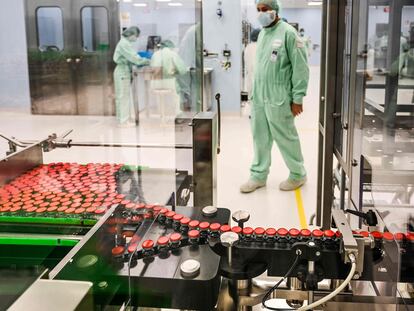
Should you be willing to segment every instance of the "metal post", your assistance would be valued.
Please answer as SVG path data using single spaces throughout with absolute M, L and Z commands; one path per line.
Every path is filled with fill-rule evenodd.
M 344 6 L 340 4 L 344 1 L 332 0 L 325 0 L 323 8 L 323 33 L 324 31 L 323 41 L 321 75 L 320 122 L 319 123 L 319 155 L 318 168 L 319 174 L 318 178 L 317 225 L 328 229 L 331 225 L 331 211 L 333 200 L 333 181 L 332 177 L 334 150 L 334 109 L 337 98 L 338 51 L 338 45 L 339 37 L 338 30 L 340 17 L 344 14 Z
M 197 114 L 192 120 L 193 131 L 193 178 L 194 206 L 199 207 L 212 206 L 216 206 L 216 193 L 217 161 L 217 141 L 218 137 L 217 132 L 217 114 L 212 112 L 205 112 Z

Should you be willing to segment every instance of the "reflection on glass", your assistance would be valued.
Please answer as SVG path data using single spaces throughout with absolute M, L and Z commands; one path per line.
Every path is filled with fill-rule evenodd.
M 352 199 L 355 206 L 366 211 L 375 209 L 380 217 L 379 225 L 381 230 L 393 233 L 406 234 L 413 231 L 414 219 L 414 108 L 413 102 L 414 80 L 410 73 L 409 59 L 412 52 L 411 38 L 413 34 L 410 26 L 414 20 L 414 7 L 404 6 L 403 1 L 384 1 L 385 6 L 369 6 L 369 2 L 361 1 L 358 8 L 361 15 L 359 19 L 359 28 L 354 30 L 357 34 L 357 55 L 353 55 L 357 63 L 355 77 L 355 94 L 350 94 L 354 99 L 355 113 L 351 116 L 354 122 L 351 160 L 358 165 L 352 168 Z M 387 245 L 384 249 L 384 257 L 393 258 L 389 263 L 382 263 L 388 272 L 387 279 L 388 283 L 385 295 L 397 297 L 399 293 L 396 284 L 404 273 L 401 266 L 402 256 L 401 243 L 394 242 Z M 373 279 L 376 280 L 381 276 L 373 271 Z
M 180 80 L 180 76 L 187 75 L 187 68 L 180 56 L 178 54 L 175 48 L 175 44 L 170 40 L 163 40 L 158 46 L 151 60 L 151 65 L 153 72 L 153 79 L 151 85 L 151 91 L 161 111 L 161 116 L 164 120 L 167 114 L 175 116 L 179 109 L 178 105 L 179 99 L 178 94 L 180 94 L 182 84 L 178 83 Z M 178 76 L 177 82 L 176 84 L 176 79 Z
M 133 127 L 136 125 L 135 112 L 131 96 L 132 66 L 137 66 L 141 67 L 149 64 L 149 61 L 137 55 L 137 54 L 133 47 L 133 43 L 136 42 L 141 32 L 138 27 L 133 26 L 127 29 L 122 33 L 122 37 L 117 46 L 114 54 L 113 59 L 117 66 L 116 67 L 114 73 L 115 92 L 116 100 L 116 114 L 119 126 L 124 127 Z
M 414 38 L 414 7 L 399 3 L 393 11 L 387 6 L 372 6 L 368 8 L 366 25 L 360 24 L 358 52 L 360 56 L 364 56 L 358 64 L 358 71 L 356 103 L 357 107 L 355 115 L 356 124 L 355 131 L 362 131 L 362 142 L 354 141 L 354 159 L 358 159 L 358 149 L 363 157 L 363 196 L 362 205 L 365 209 L 374 208 L 378 211 L 388 230 L 394 233 L 413 231 L 414 201 L 414 78 L 413 72 Z M 363 103 L 362 109 L 357 108 L 359 101 Z M 362 31 L 363 27 L 367 27 L 367 32 Z M 401 30 L 392 32 L 391 29 L 397 29 Z
M 81 9 L 82 29 L 82 37 L 83 47 L 84 51 L 89 52 L 93 52 L 101 50 L 107 50 L 109 47 L 109 36 L 108 17 L 108 13 L 106 8 L 102 7 L 85 7 Z
M 59 51 L 63 50 L 64 46 L 63 31 L 63 21 L 62 12 L 60 8 L 54 7 L 42 7 L 37 10 L 36 15 L 37 26 L 38 32 L 38 45 L 39 49 L 43 52 L 50 51 Z

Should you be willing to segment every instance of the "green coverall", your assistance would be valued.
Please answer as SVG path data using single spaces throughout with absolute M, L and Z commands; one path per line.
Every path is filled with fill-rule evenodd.
M 294 117 L 291 110 L 291 103 L 302 104 L 307 91 L 309 76 L 309 70 L 307 58 L 307 51 L 305 45 L 294 28 L 284 21 L 279 21 L 275 26 L 263 29 L 259 35 L 257 51 L 255 75 L 252 96 L 252 128 L 254 143 L 254 159 L 251 169 L 251 178 L 258 181 L 266 181 L 268 176 L 271 163 L 271 151 L 274 140 L 278 146 L 285 162 L 290 171 L 289 179 L 298 180 L 307 177 L 298 134 L 294 122 Z
M 115 50 L 113 59 L 117 66 L 114 71 L 114 78 L 116 101 L 116 114 L 118 122 L 122 124 L 127 122 L 131 115 L 131 111 L 133 110 L 133 104 L 131 96 L 131 89 L 132 67 L 133 65 L 140 66 L 144 66 L 149 64 L 149 60 L 144 59 L 138 56 L 131 43 L 128 39 L 122 36 Z

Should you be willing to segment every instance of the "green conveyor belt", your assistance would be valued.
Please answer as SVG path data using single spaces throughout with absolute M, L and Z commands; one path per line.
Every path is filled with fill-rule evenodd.
M 71 247 L 75 246 L 78 242 L 77 240 L 73 239 L 48 238 L 32 237 L 29 236 L 25 237 L 14 237 L 2 236 L 0 239 L 0 245 L 21 245 L 44 246 L 66 246 Z
M 96 224 L 97 220 L 92 219 L 70 218 L 63 218 L 41 217 L 31 217 L 9 216 L 0 216 L 0 223 L 8 223 L 31 224 L 40 224 L 63 225 L 86 226 L 92 226 Z

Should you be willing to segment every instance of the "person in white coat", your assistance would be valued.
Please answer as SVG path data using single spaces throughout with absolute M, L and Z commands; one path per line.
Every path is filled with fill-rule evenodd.
M 251 41 L 246 47 L 244 52 L 245 74 L 245 89 L 248 94 L 249 98 L 252 94 L 254 75 L 254 71 L 256 59 L 257 46 L 257 42 L 260 31 L 260 29 L 254 29 L 251 33 Z

